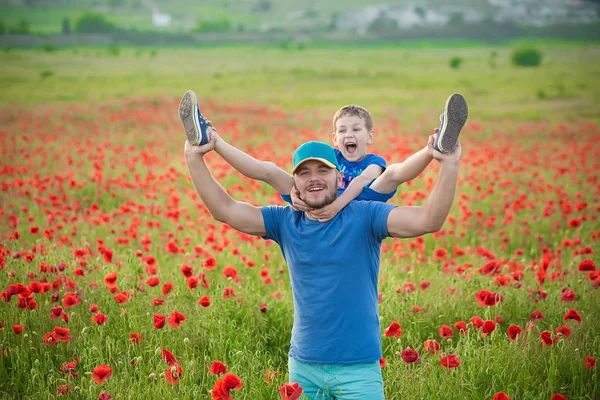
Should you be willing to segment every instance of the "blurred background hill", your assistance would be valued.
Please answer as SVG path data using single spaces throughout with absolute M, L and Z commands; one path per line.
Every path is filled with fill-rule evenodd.
M 444 0 L 383 2 L 376 0 L 319 1 L 313 0 L 7 0 L 0 0 L 0 45 L 35 45 L 41 41 L 61 44 L 173 44 L 190 45 L 206 42 L 266 42 L 279 41 L 302 42 L 317 40 L 353 43 L 410 39 L 451 39 L 485 41 L 500 41 L 524 37 L 560 39 L 600 39 L 600 0 Z

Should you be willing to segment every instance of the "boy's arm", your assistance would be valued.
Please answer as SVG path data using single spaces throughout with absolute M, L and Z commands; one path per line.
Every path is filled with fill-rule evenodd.
M 258 160 L 249 155 L 226 142 L 215 132 L 213 134 L 216 138 L 215 150 L 225 161 L 242 174 L 249 178 L 262 181 L 268 184 L 282 194 L 290 194 L 293 184 L 293 180 L 290 174 L 285 171 L 272 162 Z
M 236 230 L 249 234 L 260 236 L 266 235 L 266 230 L 262 213 L 259 208 L 247 203 L 234 200 L 214 178 L 204 160 L 204 154 L 213 149 L 217 138 L 213 137 L 208 144 L 201 146 L 193 146 L 186 141 L 185 148 L 185 155 L 188 168 L 194 187 L 212 216 L 218 221 L 226 223 Z
M 419 207 L 396 207 L 389 213 L 387 221 L 388 234 L 393 237 L 403 238 L 414 237 L 440 230 L 448 215 L 454 199 L 457 183 L 459 166 L 459 162 L 461 155 L 461 150 L 460 143 L 458 143 L 453 153 L 445 154 L 432 150 L 432 153 L 441 165 L 439 176 L 431 192 L 427 198 L 424 205 Z M 427 146 L 432 146 L 433 141 L 431 139 Z
M 361 174 L 352 180 L 342 194 L 331 204 L 320 209 L 311 211 L 311 214 L 321 222 L 327 221 L 333 217 L 350 202 L 360 195 L 366 185 L 383 173 L 383 167 L 379 165 L 373 164 L 367 167 Z

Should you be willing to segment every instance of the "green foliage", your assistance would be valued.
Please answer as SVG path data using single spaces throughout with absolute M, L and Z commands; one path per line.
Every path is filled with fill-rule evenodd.
M 66 17 L 65 17 L 62 22 L 62 33 L 65 34 L 71 34 L 72 31 L 70 18 Z
M 112 56 L 118 57 L 120 54 L 120 48 L 116 45 L 112 45 L 107 48 L 107 53 Z
M 458 69 L 463 62 L 464 60 L 460 57 L 455 56 L 450 59 L 449 64 L 452 69 Z
M 108 20 L 106 16 L 100 13 L 88 12 L 79 17 L 75 24 L 75 31 L 79 33 L 107 33 L 115 31 L 115 26 Z
M 6 31 L 6 27 L 3 21 L 1 19 L 0 22 L 0 35 L 4 35 Z
M 497 57 L 497 53 L 496 51 L 492 51 L 490 54 L 488 61 L 490 67 L 495 69 L 497 65 L 496 63 Z
M 57 49 L 55 45 L 49 43 L 42 45 L 42 49 L 44 52 L 51 53 L 55 52 Z
M 514 50 L 512 56 L 512 64 L 516 66 L 534 67 L 541 65 L 542 60 L 543 56 L 542 52 L 532 47 L 530 48 L 523 48 Z
M 199 21 L 197 26 L 194 30 L 194 32 L 201 33 L 227 33 L 233 31 L 233 25 L 229 19 L 225 18 L 222 18 L 218 20 L 206 21 Z
M 8 33 L 11 34 L 30 34 L 30 26 L 29 22 L 24 19 L 22 19 L 17 25 L 11 26 L 8 27 Z
M 55 74 L 51 71 L 47 70 L 44 70 L 40 72 L 40 79 L 45 79 L 50 77 L 54 75 Z

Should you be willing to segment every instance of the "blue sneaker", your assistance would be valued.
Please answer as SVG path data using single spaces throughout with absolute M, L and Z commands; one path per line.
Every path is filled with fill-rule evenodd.
M 455 93 L 448 98 L 445 107 L 444 113 L 440 115 L 440 119 L 441 123 L 433 145 L 434 149 L 442 153 L 449 153 L 453 151 L 456 146 L 460 132 L 466 122 L 468 115 L 468 106 L 463 96 Z
M 207 133 L 208 124 L 205 117 L 200 112 L 196 94 L 189 89 L 182 98 L 179 107 L 179 115 L 184 128 L 187 139 L 192 145 L 203 145 L 209 143 L 209 137 Z

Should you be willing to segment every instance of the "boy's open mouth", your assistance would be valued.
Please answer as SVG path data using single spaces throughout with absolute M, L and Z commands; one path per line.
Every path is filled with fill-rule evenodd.
M 358 146 L 354 143 L 346 143 L 345 145 L 346 151 L 350 154 L 354 153 L 356 151 L 357 147 Z

